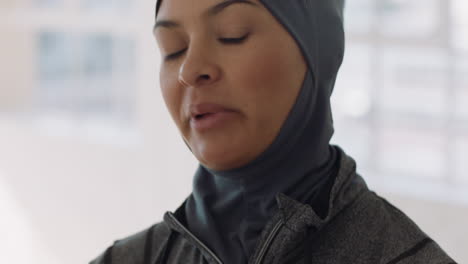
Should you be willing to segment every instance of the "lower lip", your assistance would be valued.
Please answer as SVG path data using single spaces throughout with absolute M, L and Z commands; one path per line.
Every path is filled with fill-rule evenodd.
M 229 111 L 222 111 L 224 112 L 220 112 L 209 114 L 208 114 L 199 119 L 193 118 L 191 120 L 191 125 L 195 130 L 200 131 L 204 131 L 206 130 L 220 127 L 225 124 L 230 120 L 233 118 L 236 113 L 237 112 Z

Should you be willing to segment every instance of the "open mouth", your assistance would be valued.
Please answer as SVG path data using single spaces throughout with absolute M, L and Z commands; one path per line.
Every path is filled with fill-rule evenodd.
M 202 119 L 207 116 L 213 114 L 211 113 L 206 113 L 204 114 L 200 114 L 195 116 L 195 119 L 198 120 Z
M 210 129 L 219 128 L 233 120 L 235 117 L 235 112 L 231 111 L 222 111 L 218 112 L 211 112 L 213 113 L 208 112 L 201 114 L 195 114 L 190 122 L 191 127 L 199 132 L 203 132 Z

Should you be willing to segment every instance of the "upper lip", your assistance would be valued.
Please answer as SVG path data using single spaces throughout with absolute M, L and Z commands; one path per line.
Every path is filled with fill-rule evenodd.
M 224 106 L 218 104 L 212 103 L 202 103 L 198 104 L 191 104 L 189 108 L 190 112 L 190 116 L 191 118 L 195 118 L 196 116 L 210 113 L 214 113 L 228 111 L 233 111 L 233 110 Z

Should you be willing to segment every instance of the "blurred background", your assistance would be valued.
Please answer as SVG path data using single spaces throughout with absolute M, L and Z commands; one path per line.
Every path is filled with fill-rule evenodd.
M 197 163 L 183 142 L 166 109 L 160 93 L 158 76 L 160 55 L 151 31 L 154 20 L 154 1 L 110 0 L 0 0 L 0 263 L 27 264 L 75 264 L 86 263 L 99 254 L 115 240 L 137 232 L 162 219 L 164 212 L 175 210 L 190 193 L 193 174 Z M 468 2 L 464 0 L 348 0 L 346 12 L 347 47 L 345 60 L 332 97 L 335 127 L 332 143 L 339 145 L 357 161 L 357 169 L 372 189 L 395 204 L 411 217 L 459 263 L 468 263 L 468 104 Z

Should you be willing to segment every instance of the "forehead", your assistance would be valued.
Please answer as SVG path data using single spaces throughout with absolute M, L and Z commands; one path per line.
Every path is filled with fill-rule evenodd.
M 225 10 L 232 6 L 250 6 L 251 9 L 261 10 L 263 5 L 258 2 L 260 0 L 164 0 L 164 3 L 162 3 L 153 29 L 154 32 L 159 28 L 179 28 L 186 22 L 182 20 L 192 20 L 191 24 L 197 19 L 201 17 L 203 19 L 211 18 L 217 16 Z
M 211 16 L 215 15 L 219 13 L 225 9 L 230 6 L 243 5 L 249 5 L 253 7 L 260 7 L 261 5 L 259 0 L 158 0 L 157 6 L 156 13 L 158 17 L 163 16 L 174 15 L 188 13 L 200 14 L 204 16 Z

